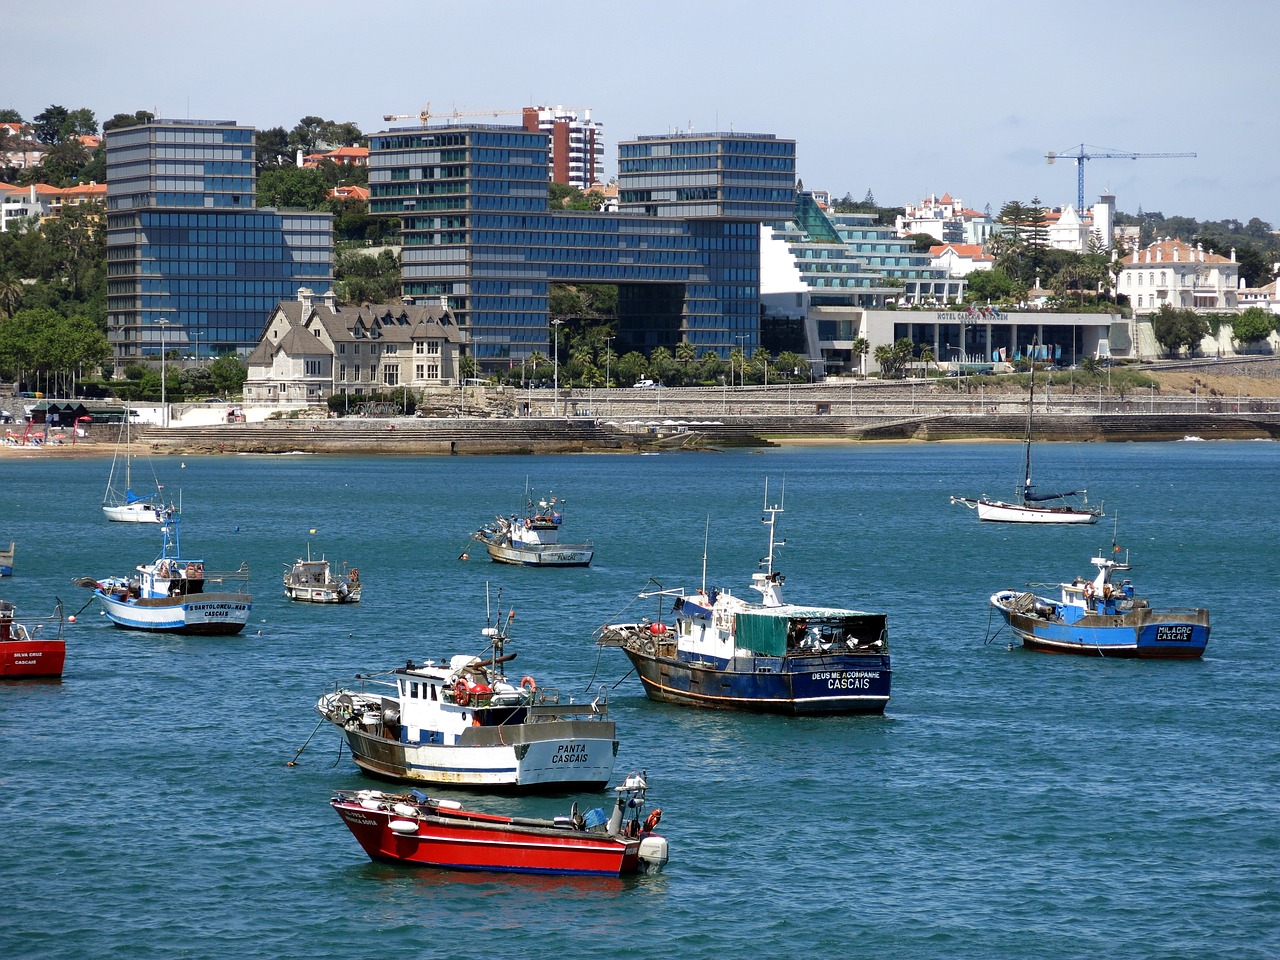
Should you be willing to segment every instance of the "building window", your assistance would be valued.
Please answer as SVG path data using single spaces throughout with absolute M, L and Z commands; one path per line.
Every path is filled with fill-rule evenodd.
M 425 365 L 420 363 L 415 365 L 415 380 L 422 381 L 425 376 Z
M 438 364 L 428 363 L 426 370 L 426 379 L 430 379 L 435 380 L 440 378 L 440 370 Z
M 338 380 L 344 382 L 346 381 L 347 377 L 347 372 L 346 363 L 339 365 L 339 371 Z
M 395 387 L 398 383 L 398 364 L 389 363 L 382 366 L 382 378 L 384 383 L 388 386 Z
M 309 359 L 304 361 L 305 367 L 305 375 L 309 377 L 316 377 L 321 375 L 321 361 Z

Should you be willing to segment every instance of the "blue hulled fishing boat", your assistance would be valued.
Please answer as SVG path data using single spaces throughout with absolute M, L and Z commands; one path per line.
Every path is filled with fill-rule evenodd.
M 1146 599 L 1138 596 L 1130 579 L 1113 582 L 1115 572 L 1131 570 L 1127 554 L 1124 563 L 1102 555 L 1091 558 L 1098 572 L 1092 579 L 1078 577 L 1069 583 L 1061 583 L 1059 599 L 1046 598 L 1030 592 L 1007 589 L 994 594 L 990 601 L 1025 647 L 1037 651 L 1123 658 L 1158 659 L 1194 659 L 1203 656 L 1210 634 L 1209 610 L 1200 608 L 1152 608 Z
M 761 595 L 756 603 L 719 589 L 703 587 L 687 594 L 683 588 L 645 591 L 638 596 L 657 600 L 657 616 L 637 622 L 609 624 L 601 628 L 598 643 L 622 648 L 637 670 L 650 700 L 710 708 L 799 715 L 883 713 L 890 696 L 891 675 L 886 615 L 843 608 L 786 603 L 782 597 L 783 575 L 772 568 L 776 549 L 785 542 L 776 539 L 776 522 L 784 507 L 769 505 L 767 489 L 763 521 L 769 528 L 769 550 L 750 586 Z

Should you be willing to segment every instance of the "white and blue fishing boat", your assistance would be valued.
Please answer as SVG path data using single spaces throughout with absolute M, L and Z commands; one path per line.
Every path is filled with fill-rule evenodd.
M 93 591 L 105 614 L 120 628 L 186 634 L 231 635 L 240 633 L 246 625 L 252 606 L 252 598 L 246 591 L 249 575 L 247 563 L 231 573 L 206 571 L 203 560 L 182 556 L 179 537 L 180 516 L 175 513 L 162 527 L 163 542 L 160 556 L 151 563 L 137 565 L 135 575 L 102 579 L 80 578 L 74 582 Z
M 485 626 L 486 658 L 457 653 L 445 661 L 411 661 L 384 674 L 365 674 L 337 683 L 316 702 L 317 713 L 340 729 L 357 765 L 369 775 L 385 779 L 480 790 L 523 792 L 605 787 L 611 777 L 618 748 L 614 721 L 609 718 L 607 692 L 603 687 L 594 699 L 579 704 L 529 675 L 509 680 L 504 669 L 517 655 L 504 652 L 508 641 L 500 614 L 497 626 Z
M 490 558 L 496 562 L 518 565 L 546 567 L 566 567 L 589 566 L 595 552 L 590 542 L 572 544 L 559 542 L 559 532 L 563 519 L 563 500 L 549 494 L 535 502 L 526 489 L 526 503 L 522 515 L 500 516 L 471 535 L 472 539 L 485 545 Z M 461 559 L 468 559 L 465 552 Z
M 687 594 L 684 588 L 647 590 L 638 596 L 657 600 L 656 616 L 638 622 L 607 624 L 599 630 L 598 642 L 605 646 L 620 646 L 634 665 L 650 700 L 709 708 L 800 715 L 882 713 L 890 698 L 891 672 L 886 615 L 838 607 L 788 603 L 782 597 L 783 574 L 773 569 L 775 550 L 786 542 L 776 539 L 776 522 L 784 507 L 768 503 L 767 487 L 763 521 L 769 527 L 769 550 L 750 586 L 761 595 L 758 602 L 742 599 L 726 589 L 705 589 L 705 549 L 703 587 Z
M 1127 554 L 1124 563 L 1099 554 L 1091 559 L 1098 572 L 1092 579 L 1077 577 L 1072 582 L 1059 584 L 1060 596 L 1056 599 L 1040 596 L 1033 592 L 1007 589 L 994 594 L 989 600 L 1025 648 L 1038 651 L 1119 658 L 1160 659 L 1194 659 L 1203 656 L 1210 634 L 1210 611 L 1200 608 L 1153 608 L 1147 600 L 1138 596 L 1130 579 L 1113 582 L 1115 572 L 1131 570 Z

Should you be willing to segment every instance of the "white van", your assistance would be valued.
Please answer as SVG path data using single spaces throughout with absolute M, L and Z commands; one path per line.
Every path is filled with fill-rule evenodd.
M 639 389 L 652 389 L 658 387 L 655 381 L 646 378 L 639 380 L 634 384 L 634 388 Z

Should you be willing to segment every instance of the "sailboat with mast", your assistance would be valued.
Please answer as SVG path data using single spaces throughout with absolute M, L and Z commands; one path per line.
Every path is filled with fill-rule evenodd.
M 171 517 L 174 511 L 172 506 L 166 507 L 163 503 L 161 485 L 155 480 L 155 492 L 140 494 L 134 491 L 132 479 L 131 410 L 126 406 L 123 420 L 102 505 L 103 511 L 109 521 L 136 523 L 162 523 Z
M 1024 447 L 1024 473 L 1020 491 L 1013 502 L 984 497 L 976 498 L 953 496 L 949 499 L 952 505 L 959 503 L 977 511 L 980 521 L 995 522 L 1054 524 L 1093 524 L 1104 515 L 1101 506 L 1095 507 L 1088 505 L 1086 489 L 1044 493 L 1037 491 L 1032 480 L 1031 456 L 1033 437 L 1035 370 L 1035 354 L 1038 346 L 1033 342 Z

